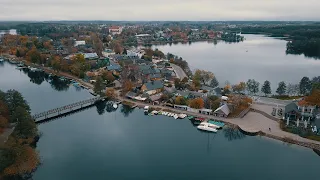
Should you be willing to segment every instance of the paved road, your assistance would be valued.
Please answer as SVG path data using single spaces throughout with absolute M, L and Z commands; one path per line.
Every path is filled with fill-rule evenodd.
M 182 80 L 183 78 L 188 77 L 182 68 L 174 64 L 170 63 L 170 65 L 174 70 L 175 73 L 177 77 L 178 78 Z
M 254 96 L 253 99 L 255 103 L 257 103 L 269 105 L 278 106 L 276 105 L 283 107 L 292 102 L 294 101 L 290 100 L 283 100 L 271 98 L 265 97 L 260 97 Z

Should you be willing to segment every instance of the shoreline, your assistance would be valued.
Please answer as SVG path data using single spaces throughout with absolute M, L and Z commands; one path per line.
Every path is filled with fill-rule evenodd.
M 244 125 L 243 126 L 236 122 L 235 121 L 240 119 L 238 118 L 222 118 L 211 115 L 207 115 L 180 110 L 176 109 L 166 106 L 159 106 L 146 103 L 142 102 L 133 101 L 130 99 L 125 98 L 120 96 L 119 95 L 116 99 L 116 100 L 129 102 L 139 107 L 149 106 L 156 109 L 167 110 L 178 113 L 183 113 L 189 115 L 200 117 L 207 119 L 214 119 L 218 121 L 222 121 L 223 122 L 229 126 L 234 127 L 236 127 L 247 133 L 252 134 L 256 134 L 262 136 L 268 137 L 272 139 L 278 140 L 292 144 L 295 144 L 304 147 L 312 149 L 315 149 L 320 151 L 320 142 L 307 139 L 299 136 L 301 140 L 302 138 L 305 142 L 290 138 L 285 136 L 283 137 L 276 135 L 273 131 L 269 133 L 264 132 L 260 130 L 253 130 L 255 129 L 248 130 L 251 128 Z M 92 90 L 94 86 L 91 84 L 86 82 L 81 79 L 74 76 L 68 73 L 62 72 L 57 72 L 47 67 L 38 66 L 36 67 L 41 69 L 45 72 L 54 74 L 58 76 L 64 76 L 74 80 L 78 82 L 82 85 Z M 294 136 L 298 136 L 298 135 L 290 133 L 288 133 Z M 280 130 L 280 124 L 278 124 L 279 128 Z M 274 120 L 269 119 L 273 122 Z M 246 116 L 242 119 L 244 120 Z

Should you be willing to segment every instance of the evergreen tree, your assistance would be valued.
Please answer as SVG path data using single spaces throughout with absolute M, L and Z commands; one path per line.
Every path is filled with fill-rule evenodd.
M 276 91 L 279 95 L 284 95 L 286 93 L 286 89 L 287 89 L 286 85 L 284 81 L 280 82 Z
M 271 86 L 269 81 L 267 80 L 266 80 L 263 85 L 261 89 L 261 93 L 262 92 L 266 95 L 271 94 Z

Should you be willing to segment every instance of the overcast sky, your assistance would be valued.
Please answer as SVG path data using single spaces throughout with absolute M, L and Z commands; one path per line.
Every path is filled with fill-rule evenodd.
M 320 20 L 320 0 L 0 0 L 0 20 L 66 20 L 191 20 L 189 21 L 198 20 L 289 20 Z

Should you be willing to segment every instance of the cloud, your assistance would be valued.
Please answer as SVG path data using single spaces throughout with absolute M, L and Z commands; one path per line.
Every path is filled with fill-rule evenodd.
M 294 1 L 290 0 L 160 0 L 106 0 L 36 0 L 0 0 L 0 20 L 91 20 L 188 20 L 192 21 L 197 20 L 286 20 L 320 20 L 320 11 L 316 8 L 320 7 L 320 1 L 316 0 L 298 0 Z

